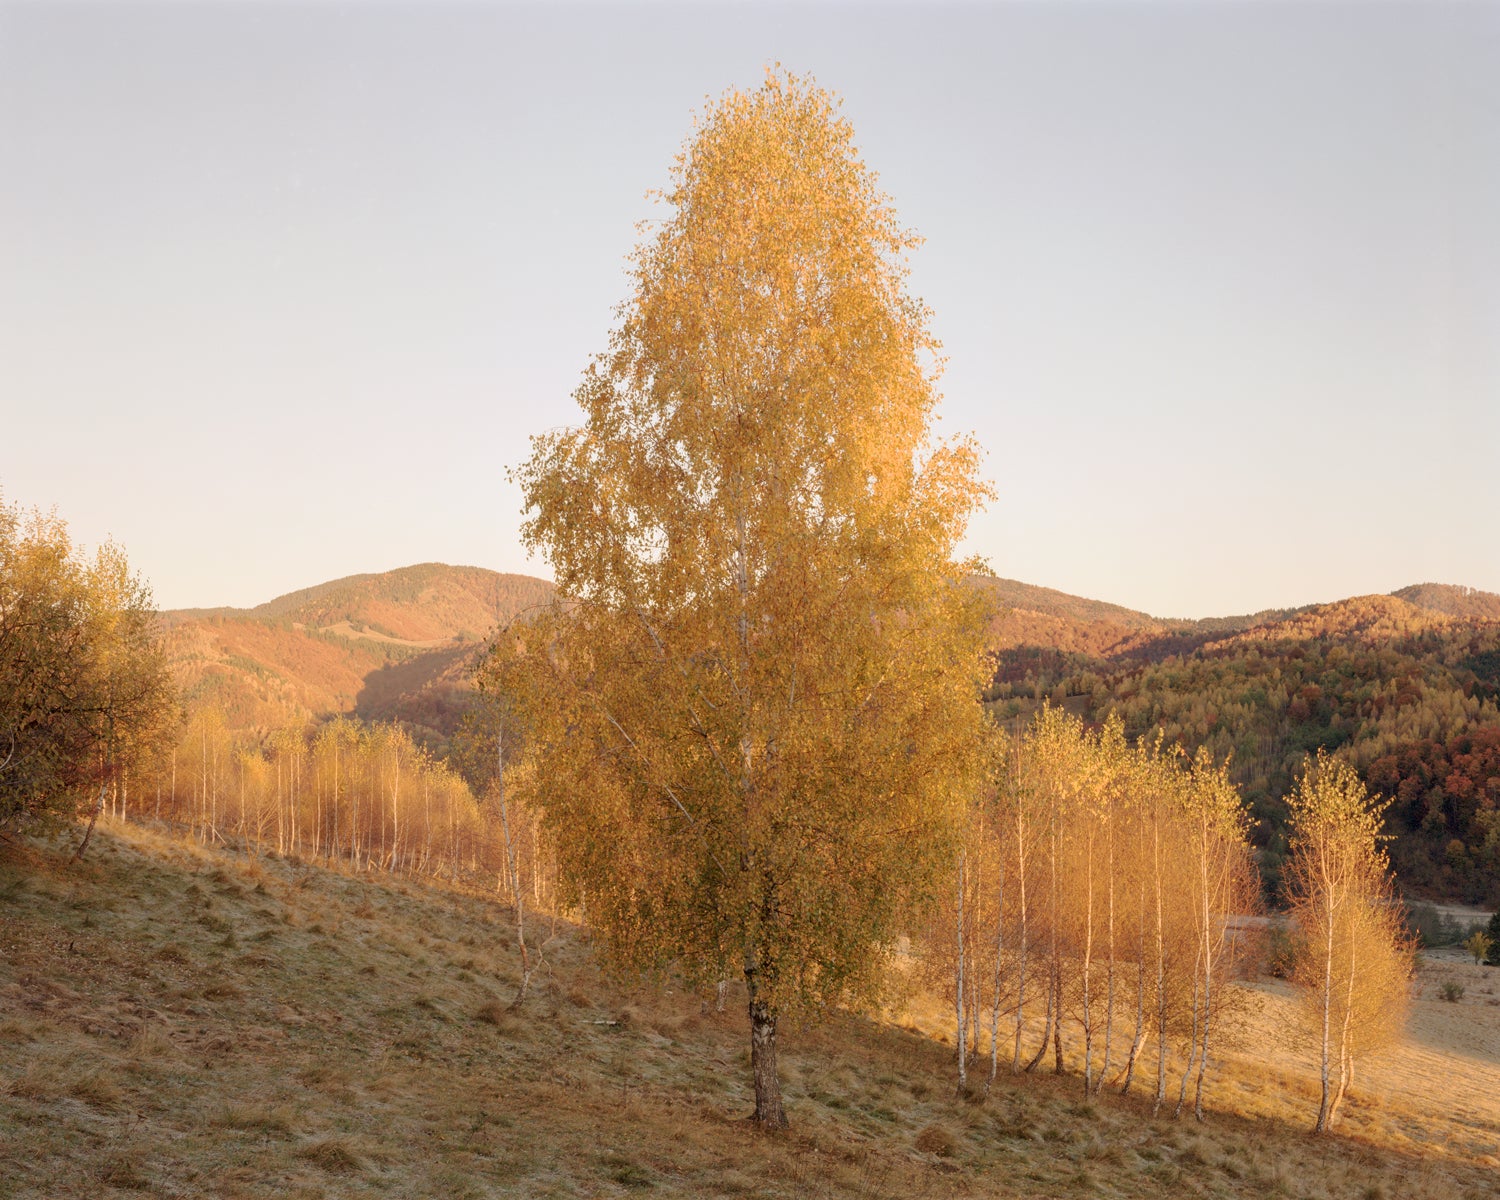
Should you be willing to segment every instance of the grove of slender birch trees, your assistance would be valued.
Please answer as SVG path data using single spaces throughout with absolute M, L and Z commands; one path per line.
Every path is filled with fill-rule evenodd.
M 498 779 L 492 775 L 477 788 L 447 762 L 428 753 L 403 728 L 338 718 L 310 731 L 281 730 L 263 738 L 228 729 L 221 712 L 205 706 L 192 713 L 175 747 L 147 769 L 127 778 L 107 801 L 111 816 L 171 822 L 200 840 L 355 867 L 494 883 L 500 893 L 513 902 L 523 890 L 528 904 L 551 904 L 554 872 L 537 815 L 512 801 L 505 822 L 498 820 Z
M 991 730 L 990 784 L 972 807 L 949 901 L 940 908 L 929 937 L 929 958 L 953 999 L 960 1087 L 968 1085 L 970 1065 L 988 1048 L 986 1089 L 1001 1071 L 1033 1072 L 1051 1055 L 1054 1072 L 1076 1064 L 1086 1095 L 1110 1086 L 1129 1093 L 1140 1075 L 1153 1091 L 1153 1112 L 1169 1104 L 1178 1115 L 1189 1102 L 1202 1118 L 1204 1081 L 1225 1011 L 1235 995 L 1225 986 L 1250 963 L 1260 889 L 1247 836 L 1248 816 L 1222 765 L 1157 745 L 1128 745 L 1118 720 L 1091 731 L 1061 710 L 1047 707 L 1019 739 Z

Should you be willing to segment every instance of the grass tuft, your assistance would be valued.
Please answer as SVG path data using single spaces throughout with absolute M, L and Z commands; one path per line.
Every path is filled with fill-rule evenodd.
M 351 1173 L 361 1170 L 364 1165 L 364 1160 L 347 1139 L 336 1137 L 323 1137 L 296 1149 L 296 1155 L 330 1173 Z
M 295 1122 L 292 1110 L 287 1105 L 268 1105 L 261 1102 L 229 1103 L 215 1114 L 211 1123 L 219 1127 L 288 1136 L 295 1132 Z
M 109 1188 L 130 1191 L 146 1191 L 152 1189 L 152 1182 L 144 1172 L 142 1152 L 135 1150 L 108 1152 L 98 1165 L 94 1173 L 98 1183 Z
M 104 1070 L 97 1070 L 87 1072 L 73 1081 L 67 1089 L 70 1095 L 96 1108 L 107 1109 L 112 1108 L 121 1100 L 123 1093 L 119 1084 L 109 1072 Z
M 616 1183 L 631 1189 L 647 1189 L 655 1186 L 655 1180 L 649 1169 L 627 1156 L 617 1153 L 610 1153 L 603 1156 L 601 1164 L 607 1177 Z
M 929 1124 L 918 1132 L 914 1140 L 914 1146 L 918 1151 L 940 1157 L 952 1157 L 957 1153 L 958 1141 L 954 1134 L 944 1126 L 937 1124 Z

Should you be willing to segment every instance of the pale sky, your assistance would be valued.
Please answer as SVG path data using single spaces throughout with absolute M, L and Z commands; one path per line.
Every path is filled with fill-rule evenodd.
M 331 577 L 435 560 L 546 574 L 519 546 L 520 500 L 503 471 L 527 456 L 529 435 L 579 419 L 570 395 L 627 290 L 624 260 L 704 97 L 757 83 L 776 61 L 841 95 L 859 144 L 906 223 L 927 237 L 912 272 L 948 354 L 942 431 L 975 433 L 999 492 L 967 543 L 1002 575 L 1171 616 L 1208 616 L 1339 598 L 1428 580 L 1500 589 L 1500 3 L 1084 3 L 859 5 L 65 4 L 0 1 L 0 489 L 8 502 L 57 508 L 85 543 L 114 535 L 167 607 L 254 603 Z

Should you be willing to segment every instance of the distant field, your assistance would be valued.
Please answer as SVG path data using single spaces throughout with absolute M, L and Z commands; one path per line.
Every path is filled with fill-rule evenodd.
M 113 825 L 78 869 L 48 850 L 6 850 L 0 873 L 0 1197 L 620 1197 L 1282 1197 L 1445 1200 L 1494 1196 L 1499 973 L 1447 962 L 1425 970 L 1411 1045 L 1360 1077 L 1342 1136 L 1310 1138 L 1312 1080 L 1302 1060 L 1270 1039 L 1287 999 L 1277 986 L 1258 988 L 1247 1040 L 1275 1047 L 1258 1063 L 1242 1048 L 1214 1073 L 1210 1122 L 1151 1120 L 1136 1100 L 1082 1100 L 1077 1077 L 1001 1078 L 993 1095 L 954 1096 L 950 1047 L 896 1026 L 843 1015 L 787 1035 L 782 1058 L 792 1133 L 770 1137 L 752 1133 L 742 992 L 719 1014 L 677 989 L 611 983 L 598 972 L 585 931 L 542 923 L 551 969 L 519 1012 L 507 1009 L 518 973 L 505 910 L 485 895 L 434 883 L 347 874 L 284 860 L 255 860 Z M 1444 975 L 1463 973 L 1469 992 L 1458 1006 L 1427 998 Z

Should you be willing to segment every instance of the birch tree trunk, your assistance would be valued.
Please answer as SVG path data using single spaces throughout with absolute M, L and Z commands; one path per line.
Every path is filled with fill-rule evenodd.
M 1323 979 L 1320 1001 L 1321 1013 L 1320 1066 L 1321 1097 L 1319 1110 L 1314 1127 L 1314 1133 L 1323 1133 L 1328 1129 L 1331 1116 L 1331 1097 L 1330 1062 L 1331 1010 L 1335 932 L 1335 916 L 1337 900 L 1330 874 L 1327 849 L 1324 849 L 1320 865 L 1326 898 Z
M 1087 1097 L 1093 1090 L 1093 1036 L 1094 1030 L 1091 1006 L 1091 975 L 1093 936 L 1093 849 L 1094 833 L 1092 804 L 1084 815 L 1088 823 L 1085 862 L 1086 887 L 1085 910 L 1085 936 L 1082 965 L 1082 1020 L 1084 1036 L 1084 1093 Z
M 1108 883 L 1107 916 L 1107 988 L 1103 1055 L 1095 1088 L 1096 1095 L 1101 1091 L 1108 1074 L 1112 1044 L 1113 1015 L 1115 1004 L 1116 976 L 1115 923 L 1115 813 L 1112 806 L 1105 815 L 1108 825 L 1108 854 L 1107 873 Z
M 1026 847 L 1023 808 L 1024 798 L 1018 794 L 1017 803 L 1018 907 L 1017 986 L 1012 1071 L 1017 1074 L 1021 1069 L 1021 1065 L 1027 957 L 1027 888 Z
M 1156 1089 L 1152 1113 L 1156 1116 L 1165 1100 L 1166 1088 L 1167 1028 L 1167 998 L 1165 986 L 1165 952 L 1163 918 L 1163 896 L 1160 847 L 1160 809 L 1153 812 L 1153 866 L 1155 889 L 1156 981 L 1158 1056 Z
M 991 1061 L 986 1086 L 986 1093 L 992 1087 L 998 1072 L 999 1050 L 998 1034 L 1002 1002 L 1002 971 L 1004 935 L 1005 855 L 1002 843 L 999 852 L 1000 860 L 996 904 L 995 965 L 993 975 L 993 1003 L 990 1026 L 990 1041 Z
M 496 733 L 497 770 L 496 782 L 509 881 L 515 916 L 517 944 L 521 960 L 521 980 L 510 1008 L 518 1008 L 526 998 L 535 967 L 532 963 L 525 935 L 525 906 L 520 883 L 518 859 L 511 831 L 504 781 L 504 750 L 503 733 Z
M 777 1016 L 759 995 L 758 978 L 761 968 L 753 947 L 747 947 L 744 969 L 749 997 L 748 1010 L 751 1028 L 751 1061 L 755 1101 L 753 1121 L 758 1128 L 767 1131 L 780 1131 L 788 1127 L 779 1081 L 777 1065 Z
M 967 1088 L 967 1031 L 965 1007 L 965 954 L 964 901 L 967 855 L 965 850 L 960 857 L 957 888 L 956 951 L 956 976 L 955 999 L 957 1070 L 958 1089 L 961 1094 Z

